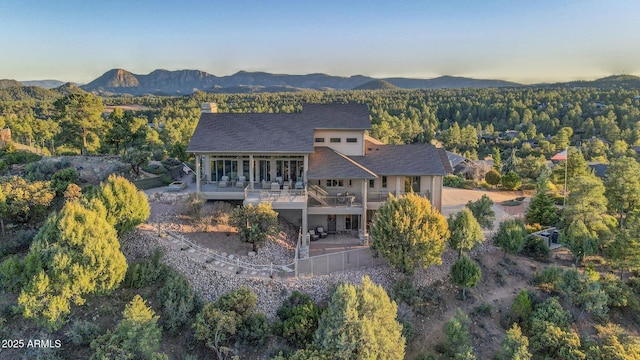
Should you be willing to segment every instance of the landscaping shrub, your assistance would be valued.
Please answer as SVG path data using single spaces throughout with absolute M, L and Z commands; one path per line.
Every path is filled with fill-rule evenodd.
M 157 175 L 165 174 L 168 170 L 161 164 L 148 164 L 147 166 L 143 166 L 142 169 L 146 172 Z
M 267 319 L 265 313 L 251 313 L 244 321 L 238 332 L 239 339 L 244 343 L 251 346 L 261 346 L 265 345 L 271 333 L 271 330 Z
M 278 320 L 274 326 L 274 333 L 284 338 L 291 345 L 299 348 L 303 348 L 313 340 L 313 335 L 317 328 L 321 312 L 319 308 L 311 299 L 309 295 L 296 291 L 294 291 L 283 303 L 277 311 Z
M 458 188 L 461 188 L 464 181 L 465 180 L 461 177 L 454 175 L 446 175 L 443 179 L 443 186 Z
M 27 151 L 22 150 L 18 150 L 13 152 L 3 152 L 2 158 L 8 165 L 21 164 L 27 164 L 32 163 L 38 161 L 42 158 L 41 156 Z
M 156 283 L 163 280 L 167 273 L 167 266 L 161 263 L 160 260 L 163 256 L 161 249 L 156 249 L 147 261 L 135 263 L 128 267 L 123 284 L 125 287 L 137 289 Z
M 533 276 L 532 283 L 538 286 L 542 290 L 548 292 L 553 292 L 560 293 L 563 280 L 563 269 L 553 266 L 544 269 Z
M 65 168 L 51 175 L 51 188 L 55 191 L 57 195 L 61 195 L 67 188 L 69 184 L 75 183 L 78 179 L 78 174 L 76 170 L 72 168 Z
M 84 346 L 88 345 L 95 339 L 99 336 L 101 332 L 99 326 L 94 322 L 83 320 L 77 320 L 72 323 L 70 327 L 65 334 L 72 344 L 79 346 Z
M 0 243 L 0 258 L 4 257 L 4 256 L 16 254 L 28 250 L 33 240 L 37 233 L 37 231 L 32 229 L 26 230 L 20 230 L 12 234 L 8 234 L 4 237 Z
M 198 301 L 194 290 L 186 277 L 173 271 L 171 271 L 167 276 L 164 286 L 158 290 L 157 298 L 162 310 L 162 324 L 165 329 L 174 334 L 185 325 L 193 320 L 193 314 L 196 310 Z
M 413 283 L 411 279 L 404 277 L 393 283 L 389 293 L 390 298 L 396 301 L 397 304 L 404 303 L 410 306 L 415 306 L 420 302 L 420 298 L 417 291 L 413 285 Z
M 544 240 L 540 238 L 529 236 L 526 240 L 523 248 L 520 253 L 524 255 L 538 261 L 545 262 L 549 261 L 550 255 L 550 251 Z

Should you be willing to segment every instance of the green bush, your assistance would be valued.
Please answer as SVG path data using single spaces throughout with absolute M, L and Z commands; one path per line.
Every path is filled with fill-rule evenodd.
M 524 255 L 538 261 L 545 262 L 549 261 L 550 257 L 550 250 L 543 239 L 531 236 L 528 236 L 526 240 L 523 248 L 520 253 Z
M 197 306 L 197 298 L 194 290 L 186 277 L 171 270 L 168 276 L 163 287 L 159 289 L 157 297 L 159 303 L 161 307 L 162 315 L 162 324 L 165 329 L 174 334 L 185 325 L 193 320 L 193 314 Z
M 464 181 L 465 180 L 461 177 L 454 175 L 446 175 L 443 179 L 443 186 L 458 188 L 461 188 Z
M 24 270 L 24 265 L 23 261 L 16 256 L 10 256 L 4 261 L 0 265 L 0 287 L 7 291 L 14 292 L 19 291 L 22 287 L 25 279 L 23 274 Z
M 94 322 L 83 320 L 75 320 L 71 325 L 65 334 L 71 343 L 77 346 L 87 346 L 100 335 L 101 331 L 99 326 Z
M 238 332 L 238 336 L 241 341 L 242 342 L 251 346 L 261 346 L 265 345 L 271 334 L 271 329 L 264 313 L 251 313 L 244 321 Z
M 560 293 L 563 282 L 563 269 L 555 266 L 554 266 L 543 269 L 542 271 L 535 274 L 532 280 L 532 283 L 542 289 L 543 291 Z
M 393 283 L 389 293 L 390 298 L 396 301 L 397 304 L 404 303 L 410 306 L 415 306 L 420 302 L 420 298 L 417 291 L 413 285 L 412 279 L 404 277 Z
M 135 263 L 128 267 L 123 284 L 125 287 L 137 289 L 145 287 L 149 285 L 157 283 L 164 280 L 167 273 L 167 266 L 161 263 L 160 260 L 163 256 L 161 249 L 156 249 L 151 256 L 149 260 L 142 262 Z
M 55 191 L 57 195 L 62 195 L 67 188 L 69 184 L 75 183 L 78 179 L 78 174 L 76 170 L 72 168 L 67 168 L 59 171 L 55 173 L 51 176 L 51 188 Z
M 142 169 L 147 172 L 152 174 L 159 175 L 164 174 L 168 171 L 167 170 L 162 164 L 148 164 L 147 166 L 143 166 Z
M 32 163 L 38 161 L 42 158 L 41 156 L 27 151 L 21 150 L 13 152 L 6 153 L 8 152 L 3 153 L 2 158 L 8 165 L 21 164 L 27 164 Z
M 59 161 L 55 161 L 48 159 L 44 159 L 39 161 L 28 164 L 25 167 L 25 172 L 24 177 L 31 181 L 39 181 L 50 180 L 52 175 L 57 172 L 63 169 L 70 167 L 71 165 L 70 161 L 66 159 L 63 159 Z
M 277 311 L 278 320 L 274 326 L 274 333 L 284 338 L 290 345 L 301 348 L 304 347 L 313 340 L 313 335 L 317 328 L 321 311 L 308 295 L 295 290 L 283 303 Z
M 634 293 L 632 288 L 619 278 L 612 274 L 605 274 L 600 281 L 601 287 L 607 294 L 609 298 L 608 306 L 620 308 L 629 307 L 634 310 L 638 308 L 638 298 Z
M 17 254 L 28 250 L 34 238 L 37 234 L 36 230 L 28 229 L 30 230 L 20 230 L 10 235 L 6 235 L 0 243 L 0 258 L 9 255 Z

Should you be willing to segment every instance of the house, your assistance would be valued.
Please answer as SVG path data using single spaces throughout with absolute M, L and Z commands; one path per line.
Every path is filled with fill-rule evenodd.
M 371 127 L 368 106 L 361 104 L 337 104 L 317 105 L 305 104 L 300 113 L 215 113 L 215 107 L 209 106 L 203 111 L 187 149 L 196 159 L 196 189 L 205 199 L 224 200 L 241 200 L 245 204 L 257 204 L 261 202 L 271 202 L 273 208 L 289 221 L 300 226 L 303 234 L 322 226 L 325 232 L 341 232 L 363 234 L 376 209 L 392 194 L 397 195 L 412 191 L 428 198 L 436 208 L 441 209 L 443 176 L 452 170 L 444 150 L 428 144 L 386 145 L 366 134 Z

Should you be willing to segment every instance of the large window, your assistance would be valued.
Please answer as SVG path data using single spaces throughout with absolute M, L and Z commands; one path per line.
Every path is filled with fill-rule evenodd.
M 360 215 L 345 215 L 345 229 L 348 230 L 358 230 L 359 228 L 359 221 Z
M 344 180 L 342 179 L 327 179 L 326 182 L 326 186 L 329 187 L 343 187 L 344 185 Z
M 238 180 L 238 160 L 226 159 L 218 159 L 211 162 L 211 181 L 220 181 L 223 176 L 228 176 L 230 180 Z
M 382 188 L 385 188 L 386 190 L 387 186 L 387 176 L 382 176 Z

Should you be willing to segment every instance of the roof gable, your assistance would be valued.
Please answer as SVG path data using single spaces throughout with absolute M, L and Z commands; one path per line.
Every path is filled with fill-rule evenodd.
M 365 145 L 365 156 L 351 156 L 352 159 L 378 175 L 405 175 L 409 176 L 432 175 L 445 175 L 452 172 L 450 164 L 443 149 L 441 149 L 429 144 L 387 145 L 375 144 L 366 140 Z

